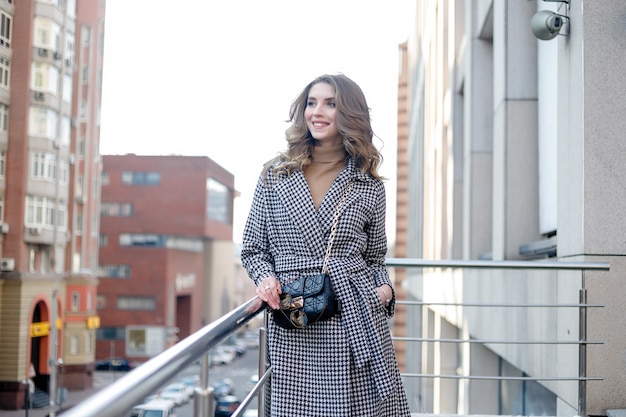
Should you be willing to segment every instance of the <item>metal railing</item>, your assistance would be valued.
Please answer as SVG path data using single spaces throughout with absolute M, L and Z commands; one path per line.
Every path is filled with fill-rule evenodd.
M 201 358 L 206 359 L 207 352 L 264 310 L 264 303 L 259 299 L 255 297 L 221 318 L 182 340 L 172 347 L 151 359 L 93 395 L 62 413 L 63 417 L 119 417 L 126 414 L 134 406 L 142 402 L 144 398 L 170 381 L 181 369 L 185 369 Z M 196 391 L 194 400 L 196 415 L 209 416 L 213 412 L 209 405 L 213 396 L 208 385 L 208 375 L 202 375 L 202 389 Z
M 599 262 L 530 261 L 433 260 L 398 258 L 388 258 L 386 263 L 388 267 L 402 268 L 437 269 L 505 269 L 530 270 L 582 271 L 581 287 L 579 291 L 579 303 L 509 303 L 435 302 L 397 300 L 396 305 L 429 307 L 434 306 L 444 307 L 481 308 L 578 308 L 578 340 L 515 340 L 493 339 L 451 338 L 405 337 L 393 336 L 394 341 L 426 343 L 445 343 L 495 345 L 499 344 L 514 345 L 578 345 L 578 377 L 560 376 L 517 376 L 471 375 L 451 375 L 403 372 L 401 376 L 411 378 L 431 378 L 465 380 L 484 380 L 547 381 L 574 381 L 578 383 L 578 400 L 577 409 L 579 417 L 586 415 L 586 382 L 602 380 L 602 377 L 588 377 L 587 372 L 587 346 L 591 344 L 602 344 L 602 341 L 592 340 L 587 340 L 587 318 L 588 308 L 599 308 L 605 305 L 587 303 L 587 291 L 585 287 L 585 271 L 608 271 L 610 267 L 609 263 Z
M 265 303 L 255 297 L 221 318 L 182 340 L 172 347 L 146 362 L 90 397 L 62 413 L 64 417 L 121 417 L 150 394 L 169 382 L 181 369 L 185 369 L 200 358 L 203 362 L 200 384 L 194 395 L 194 416 L 209 416 L 213 413 L 212 390 L 208 385 L 208 352 L 257 315 L 265 310 Z M 388 258 L 387 266 L 397 268 L 456 268 L 523 269 L 594 270 L 609 271 L 608 263 L 527 261 L 432 261 L 417 259 Z M 587 304 L 584 275 L 579 304 L 530 304 L 438 303 L 398 300 L 397 305 L 440 305 L 472 307 L 517 307 L 522 308 L 539 306 L 566 307 L 579 308 L 580 330 L 578 341 L 543 341 L 551 343 L 575 343 L 579 345 L 579 375 L 575 378 L 556 378 L 560 380 L 574 380 L 579 382 L 579 415 L 585 415 L 585 382 L 598 378 L 586 377 L 586 344 L 602 342 L 586 341 L 586 308 L 602 306 Z M 234 413 L 233 417 L 240 417 L 257 394 L 260 413 L 264 408 L 265 396 L 258 393 L 271 376 L 271 366 L 266 361 L 266 350 L 265 329 L 261 327 L 259 353 L 259 381 Z M 493 344 L 500 343 L 531 343 L 531 341 L 517 341 L 415 338 L 411 337 L 394 337 L 394 340 L 410 342 L 473 343 Z M 472 379 L 525 379 L 544 380 L 548 378 L 447 375 L 435 375 L 403 373 L 407 377 Z

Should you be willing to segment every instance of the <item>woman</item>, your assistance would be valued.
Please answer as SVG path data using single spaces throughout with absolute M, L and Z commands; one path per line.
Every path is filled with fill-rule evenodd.
M 340 209 L 328 264 L 329 275 L 341 304 L 341 312 L 329 320 L 310 324 L 301 329 L 285 329 L 270 320 L 268 331 L 268 350 L 273 370 L 271 382 L 271 417 L 385 416 L 394 417 L 410 415 L 395 356 L 387 321 L 394 313 L 395 297 L 384 262 L 387 249 L 385 230 L 385 189 L 377 170 L 382 157 L 374 146 L 368 106 L 360 87 L 345 75 L 321 75 L 309 83 L 293 103 L 290 110 L 290 127 L 286 130 L 287 151 L 265 164 L 258 182 L 243 236 L 242 263 L 257 286 L 257 295 L 274 310 L 278 310 L 282 285 L 303 276 L 315 275 L 321 272 L 336 209 L 345 194 L 345 200 Z

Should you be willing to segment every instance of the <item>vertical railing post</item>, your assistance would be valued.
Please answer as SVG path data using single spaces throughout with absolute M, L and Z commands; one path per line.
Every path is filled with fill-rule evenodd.
M 267 347 L 267 339 L 266 335 L 269 318 L 268 312 L 266 310 L 264 319 L 265 321 L 265 327 L 261 327 L 259 330 L 259 355 L 258 359 L 259 375 L 259 379 L 265 372 L 269 365 L 269 359 Z M 258 394 L 258 413 L 259 417 L 266 417 L 266 397 L 271 391 L 270 385 L 271 381 L 265 383 Z
M 213 415 L 214 411 L 213 388 L 209 386 L 209 353 L 207 352 L 202 356 L 200 379 L 200 387 L 196 387 L 194 394 L 194 417 L 203 417 Z
M 586 306 L 587 302 L 587 291 L 585 287 L 585 273 L 583 270 L 582 275 L 582 287 L 579 294 L 579 302 L 580 306 L 579 311 L 579 366 L 578 399 L 578 416 L 586 416 L 586 380 L 587 372 L 586 368 L 587 340 L 587 310 Z

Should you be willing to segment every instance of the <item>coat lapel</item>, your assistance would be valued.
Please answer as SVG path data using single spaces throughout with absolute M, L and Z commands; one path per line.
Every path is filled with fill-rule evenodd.
M 323 238 L 323 233 L 317 218 L 311 197 L 305 177 L 301 171 L 296 171 L 283 180 L 276 185 L 276 190 L 288 214 L 301 233 L 300 234 L 312 251 L 311 256 L 325 250 L 325 242 Z
M 368 179 L 355 170 L 353 159 L 349 159 L 347 166 L 340 173 L 331 186 L 324 198 L 320 207 L 316 212 L 312 201 L 310 192 L 303 173 L 299 171 L 294 172 L 276 185 L 276 190 L 286 210 L 293 222 L 300 231 L 303 238 L 312 251 L 311 256 L 318 256 L 325 253 L 327 244 L 326 237 L 329 235 L 337 206 L 344 194 L 350 180 L 362 181 Z M 358 199 L 359 194 L 355 185 L 348 196 L 341 211 Z

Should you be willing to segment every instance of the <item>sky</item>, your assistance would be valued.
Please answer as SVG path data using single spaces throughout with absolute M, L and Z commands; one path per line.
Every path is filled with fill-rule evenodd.
M 395 236 L 395 215 L 397 104 L 399 44 L 407 40 L 412 10 L 412 0 L 179 0 L 175 2 L 160 0 L 107 0 L 106 11 L 100 153 L 104 155 L 126 154 L 207 156 L 234 175 L 236 189 L 241 195 L 235 199 L 233 241 L 240 242 L 255 185 L 263 163 L 287 147 L 284 134 L 290 105 L 297 95 L 311 80 L 324 73 L 342 73 L 351 78 L 363 89 L 370 108 L 376 145 L 385 159 L 379 172 L 387 178 L 387 233 L 391 242 Z

